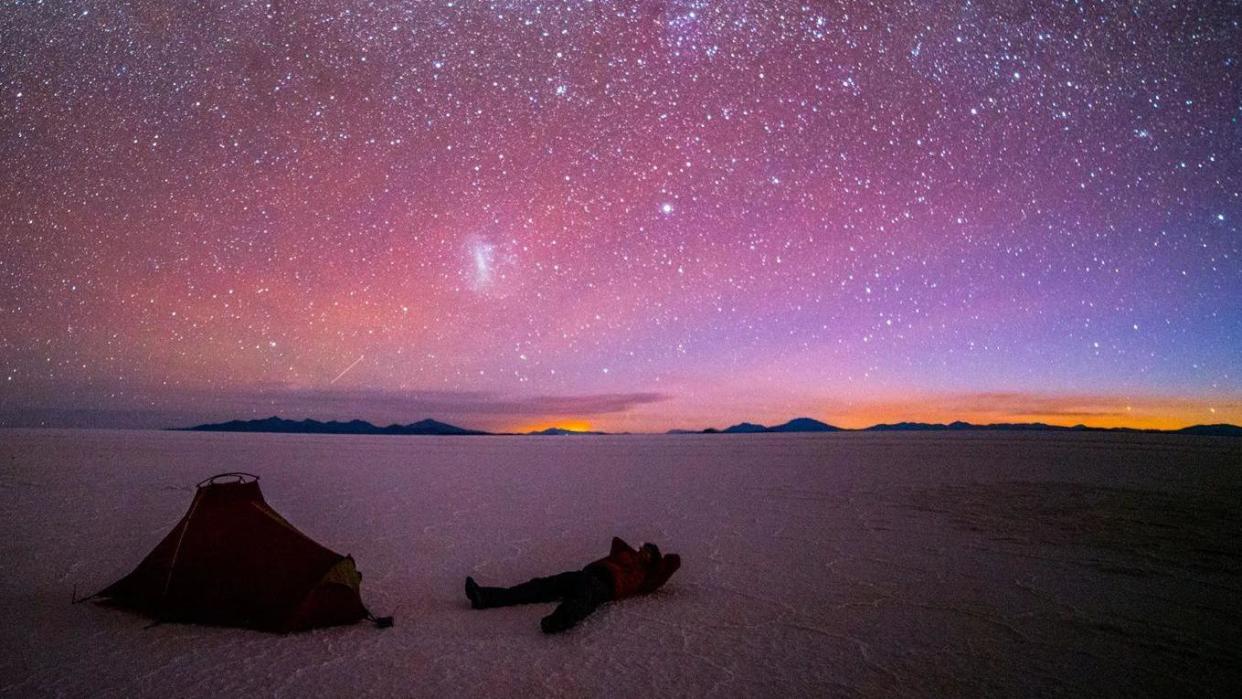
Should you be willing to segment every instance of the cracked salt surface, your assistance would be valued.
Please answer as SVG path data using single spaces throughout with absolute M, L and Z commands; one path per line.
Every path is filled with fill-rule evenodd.
M 502 438 L 384 437 L 0 430 L 0 561 L 0 693 L 10 696 L 203 696 L 236 693 L 294 696 L 379 695 L 832 696 L 1027 695 L 1059 692 L 1104 695 L 1225 695 L 1242 683 L 1242 440 L 1177 436 L 1076 434 L 748 435 Z M 182 625 L 152 627 L 142 618 L 88 604 L 69 605 L 71 591 L 92 592 L 131 570 L 186 511 L 195 482 L 215 472 L 258 472 L 268 502 L 304 532 L 359 562 L 365 602 L 378 614 L 396 613 L 396 627 L 381 631 L 364 624 L 289 636 Z M 659 594 L 604 607 L 576 631 L 545 638 L 537 625 L 548 606 L 471 611 L 460 590 L 466 574 L 485 584 L 505 584 L 582 565 L 604 554 L 612 534 L 682 553 L 684 567 Z

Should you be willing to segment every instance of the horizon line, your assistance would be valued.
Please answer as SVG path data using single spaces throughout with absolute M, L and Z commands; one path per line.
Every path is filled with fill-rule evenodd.
M 266 417 L 244 419 L 240 418 L 185 426 L 117 427 L 104 426 L 38 425 L 0 425 L 0 429 L 41 429 L 139 431 L 242 432 L 245 430 L 201 429 L 233 423 L 252 423 L 275 419 L 296 423 L 315 422 L 322 424 L 339 424 L 362 423 L 378 429 L 402 427 L 427 421 L 431 421 L 474 434 L 421 435 L 417 434 L 355 435 L 360 436 L 539 436 L 540 431 L 559 430 L 572 435 L 599 436 L 705 434 L 786 434 L 839 432 L 869 432 L 882 427 L 923 426 L 925 431 L 954 431 L 953 424 L 969 427 L 1002 430 L 1006 428 L 1043 427 L 1056 431 L 1061 430 L 1174 434 L 1197 427 L 1224 427 L 1242 430 L 1242 425 L 1227 422 L 1207 423 L 1192 423 L 1179 427 L 1163 428 L 1122 425 L 1110 426 L 1092 426 L 1081 422 L 1070 424 L 1040 421 L 1002 422 L 974 422 L 958 419 L 946 422 L 903 420 L 876 423 L 863 427 L 842 427 L 813 418 L 801 416 L 771 425 L 743 420 L 721 428 L 711 426 L 704 428 L 672 428 L 656 431 L 624 431 L 582 430 L 554 425 L 542 430 L 520 431 L 492 431 L 463 426 L 428 417 L 406 423 L 396 422 L 381 424 L 357 418 L 343 419 L 306 417 L 299 419 L 271 415 Z M 811 420 L 824 425 L 831 430 L 771 431 L 771 427 L 779 427 L 795 420 Z M 728 428 L 744 424 L 756 425 L 765 429 L 751 432 L 726 432 Z M 257 429 L 254 433 L 279 434 L 297 434 L 297 432 L 265 432 Z M 921 431 L 916 429 L 895 429 L 890 431 Z M 301 434 L 342 434 L 338 433 L 302 433 Z

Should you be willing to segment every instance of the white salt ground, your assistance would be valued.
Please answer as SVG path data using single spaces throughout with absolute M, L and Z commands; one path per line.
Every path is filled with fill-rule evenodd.
M 995 433 L 456 438 L 0 430 L 0 693 L 9 696 L 216 696 L 230 694 L 293 696 L 790 696 L 1226 695 L 1242 683 L 1242 439 L 1135 435 Z M 71 592 L 92 592 L 131 570 L 187 510 L 195 481 L 234 469 L 258 473 L 268 502 L 304 532 L 359 562 L 364 600 L 376 614 L 396 614 L 396 627 L 380 631 L 366 624 L 287 636 L 185 625 L 147 626 L 144 618 L 90 604 L 70 605 Z M 575 568 L 604 554 L 613 534 L 681 553 L 684 567 L 659 594 L 604 607 L 582 626 L 560 637 L 544 637 L 537 624 L 549 605 L 472 612 L 461 593 L 465 575 L 496 585 Z

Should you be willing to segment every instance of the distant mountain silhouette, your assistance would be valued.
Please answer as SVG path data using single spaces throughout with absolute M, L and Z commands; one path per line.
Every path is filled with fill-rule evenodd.
M 861 431 L 958 431 L 991 430 L 1038 431 L 1063 431 L 1105 429 L 1107 428 L 1090 428 L 1080 425 L 1071 427 L 1052 425 L 1041 423 L 998 423 L 979 425 L 961 421 L 956 421 L 948 424 L 934 423 L 902 422 L 891 424 L 879 424 L 866 428 Z
M 382 427 L 360 420 L 352 420 L 347 422 L 333 421 L 326 422 L 310 419 L 298 421 L 273 416 L 268 418 L 252 420 L 234 420 L 222 423 L 199 425 L 183 429 L 190 431 L 331 434 L 384 435 L 420 435 L 463 436 L 486 435 L 491 433 L 463 428 L 431 419 L 426 419 L 406 425 L 394 424 Z
M 802 417 L 793 419 L 785 423 L 767 428 L 767 432 L 827 432 L 840 431 L 840 428 L 833 426 L 811 418 Z
M 1242 436 L 1242 427 L 1228 424 L 1196 425 L 1184 428 L 1168 430 L 1126 427 L 1092 427 L 1080 424 L 1072 426 L 1051 425 L 1044 423 L 1008 423 L 974 424 L 960 421 L 956 421 L 948 424 L 934 423 L 904 422 L 889 424 L 878 424 L 860 431 L 891 431 L 1027 431 L 1144 433 L 1199 435 L 1204 436 Z
M 1208 424 L 1204 425 L 1196 425 L 1173 431 L 1178 434 L 1200 435 L 1211 436 L 1225 436 L 1242 437 L 1242 427 L 1230 424 Z
M 758 433 L 768 431 L 768 428 L 762 425 L 748 422 L 743 422 L 738 424 L 733 425 L 722 430 L 723 433 L 733 434 L 738 433 Z
M 684 434 L 688 433 L 707 434 L 715 434 L 719 433 L 728 434 L 777 433 L 808 432 L 827 432 L 840 431 L 842 429 L 811 418 L 800 417 L 781 424 L 770 427 L 755 423 L 744 422 L 733 425 L 722 430 L 714 428 L 707 428 L 703 430 L 674 430 L 668 433 L 673 434 Z
M 605 435 L 605 432 L 593 431 L 580 431 L 557 427 L 550 427 L 543 430 L 527 432 L 526 435 L 537 436 L 553 436 L 576 435 Z

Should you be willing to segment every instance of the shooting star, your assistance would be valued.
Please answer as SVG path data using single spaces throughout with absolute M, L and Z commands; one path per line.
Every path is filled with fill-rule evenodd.
M 328 384 L 334 384 L 360 362 L 364 359 L 365 355 L 360 355 L 359 358 L 352 363 L 348 366 L 333 379 Z

